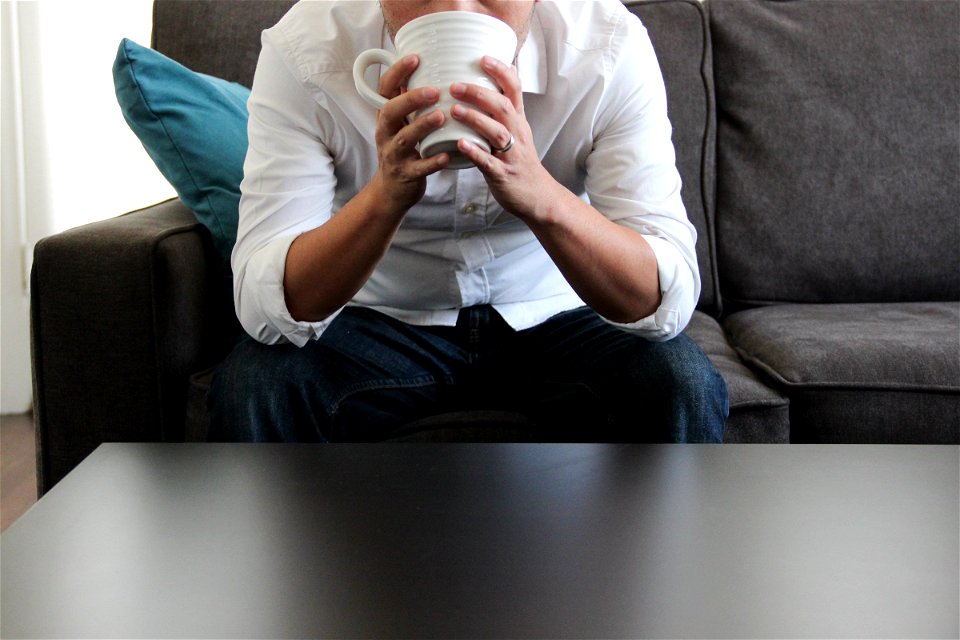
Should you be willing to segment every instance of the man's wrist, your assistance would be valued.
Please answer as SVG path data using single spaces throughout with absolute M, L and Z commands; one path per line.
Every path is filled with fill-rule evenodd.
M 523 212 L 515 214 L 532 226 L 553 227 L 563 224 L 567 217 L 576 211 L 577 207 L 585 203 L 568 189 L 547 173 L 548 179 L 538 183 L 537 192 L 538 196 L 530 200 Z
M 382 220 L 388 221 L 392 224 L 398 223 L 419 200 L 410 198 L 412 202 L 407 203 L 402 190 L 392 188 L 379 169 L 373 177 L 356 196 L 360 201 L 363 210 L 370 215 Z

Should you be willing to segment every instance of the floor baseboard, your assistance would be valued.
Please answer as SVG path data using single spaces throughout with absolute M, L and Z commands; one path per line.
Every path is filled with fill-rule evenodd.
M 0 415 L 0 531 L 4 531 L 37 501 L 37 479 L 35 429 L 31 413 Z

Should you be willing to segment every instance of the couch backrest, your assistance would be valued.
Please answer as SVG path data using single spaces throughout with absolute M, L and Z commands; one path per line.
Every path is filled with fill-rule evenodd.
M 295 2 L 291 0 L 155 0 L 153 7 L 153 26 L 151 47 L 193 70 L 226 79 L 250 87 L 261 48 L 261 32 L 276 23 Z
M 717 107 L 717 179 L 716 212 L 718 259 L 722 296 L 732 302 L 755 304 L 783 302 L 859 302 L 960 299 L 960 3 L 956 0 L 709 0 Z
M 665 79 L 680 173 L 683 179 L 682 195 L 689 216 L 698 230 L 697 250 L 703 284 L 699 307 L 709 312 L 718 312 L 719 295 L 715 264 L 713 222 L 713 164 L 714 114 L 711 51 L 705 7 L 697 0 L 627 0 L 625 5 L 645 23 L 655 47 Z M 294 2 L 290 0 L 155 0 L 152 47 L 192 69 L 250 86 L 260 49 L 260 35 L 262 30 L 276 23 Z
M 657 54 L 666 87 L 678 167 L 683 181 L 682 196 L 689 217 L 698 230 L 697 252 L 702 282 L 699 309 L 716 315 L 720 310 L 720 299 L 716 265 L 714 231 L 714 164 L 715 114 L 711 50 L 706 7 L 697 0 L 628 0 L 625 4 L 646 26 Z

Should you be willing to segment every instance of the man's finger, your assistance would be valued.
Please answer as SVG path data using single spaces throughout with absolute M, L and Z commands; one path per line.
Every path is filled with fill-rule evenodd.
M 426 108 L 440 100 L 440 91 L 433 87 L 425 87 L 419 89 L 411 90 L 394 97 L 381 109 L 381 116 L 390 130 L 395 132 L 407 124 L 407 117 L 412 113 Z
M 405 126 L 396 133 L 392 141 L 393 150 L 397 151 L 401 156 L 414 150 L 423 138 L 433 131 L 442 126 L 445 117 L 442 111 L 437 109 L 416 119 L 411 123 Z
M 419 63 L 419 58 L 415 55 L 410 55 L 401 59 L 389 67 L 387 70 L 380 78 L 378 86 L 378 93 L 386 98 L 390 99 L 400 95 L 410 76 L 417 67 Z

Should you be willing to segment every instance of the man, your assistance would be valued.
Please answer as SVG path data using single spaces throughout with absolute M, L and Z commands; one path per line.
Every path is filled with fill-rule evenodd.
M 211 392 L 213 438 L 229 440 L 368 440 L 388 438 L 407 422 L 461 407 L 524 408 L 547 429 L 565 407 L 588 403 L 599 412 L 577 439 L 721 441 L 728 403 L 724 382 L 695 343 L 680 333 L 692 315 L 700 290 L 692 227 L 683 208 L 662 78 L 644 26 L 617 1 L 559 2 L 524 0 L 384 0 L 375 2 L 306 2 L 298 4 L 273 28 L 266 31 L 250 100 L 249 148 L 242 187 L 238 240 L 233 256 L 236 308 L 250 339 L 243 341 L 217 372 Z M 390 48 L 397 30 L 419 15 L 446 10 L 476 11 L 500 18 L 517 32 L 519 45 L 515 66 L 484 58 L 483 67 L 501 91 L 456 83 L 449 91 L 466 106 L 451 113 L 490 142 L 490 154 L 462 139 L 458 147 L 477 167 L 461 171 L 446 170 L 447 154 L 421 160 L 416 143 L 444 122 L 442 111 L 426 109 L 440 98 L 436 87 L 406 91 L 405 82 L 420 61 L 412 55 L 382 72 L 379 90 L 390 102 L 378 113 L 357 95 L 351 73 L 354 58 L 366 48 Z

